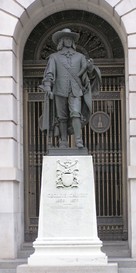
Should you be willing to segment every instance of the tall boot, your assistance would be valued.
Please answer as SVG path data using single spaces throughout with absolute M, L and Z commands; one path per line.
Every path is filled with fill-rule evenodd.
M 79 148 L 83 148 L 83 143 L 81 133 L 81 122 L 80 118 L 76 117 L 75 116 L 72 120 L 72 124 L 74 132 L 75 138 L 75 142 L 77 147 Z
M 68 146 L 68 139 L 67 126 L 67 122 L 65 119 L 64 121 L 60 121 L 59 125 L 60 133 L 60 140 L 59 147 L 63 148 L 67 148 Z

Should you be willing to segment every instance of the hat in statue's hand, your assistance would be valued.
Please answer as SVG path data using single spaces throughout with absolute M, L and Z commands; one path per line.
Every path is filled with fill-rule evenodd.
M 55 32 L 52 36 L 52 41 L 56 44 L 58 44 L 59 40 L 64 37 L 70 37 L 76 42 L 77 42 L 79 38 L 79 34 L 71 31 L 71 30 L 66 28 L 60 31 Z

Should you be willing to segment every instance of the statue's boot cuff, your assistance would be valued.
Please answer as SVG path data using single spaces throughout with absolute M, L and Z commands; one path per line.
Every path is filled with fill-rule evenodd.
M 68 148 L 68 143 L 69 142 L 65 141 L 60 140 L 59 144 L 59 148 Z
M 79 148 L 83 148 L 84 146 L 83 147 L 83 142 L 81 138 L 76 138 L 75 143 L 76 141 L 76 146 Z

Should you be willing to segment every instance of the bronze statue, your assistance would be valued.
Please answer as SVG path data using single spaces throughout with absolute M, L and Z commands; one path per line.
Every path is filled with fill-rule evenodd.
M 87 60 L 84 55 L 76 51 L 75 43 L 79 40 L 79 34 L 71 31 L 70 29 L 63 29 L 62 31 L 58 31 L 53 34 L 52 38 L 53 42 L 57 45 L 57 52 L 50 55 L 44 74 L 42 85 L 40 88 L 43 88 L 47 95 L 49 99 L 53 100 L 55 104 L 54 118 L 53 127 L 58 126 L 59 142 L 59 148 L 68 148 L 68 134 L 74 134 L 75 138 L 75 143 L 78 148 L 82 148 L 83 144 L 81 132 L 81 128 L 88 123 L 91 114 L 92 108 L 92 93 L 98 92 L 101 78 L 100 70 L 93 63 L 92 59 Z M 42 122 L 40 126 L 42 130 L 49 129 L 47 125 L 47 119 L 49 116 L 43 112 L 43 115 L 41 120 Z

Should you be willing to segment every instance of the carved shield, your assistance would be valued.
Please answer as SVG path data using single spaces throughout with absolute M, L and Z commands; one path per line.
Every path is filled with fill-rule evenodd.
M 63 185 L 67 187 L 70 187 L 73 183 L 73 174 L 71 173 L 64 173 L 62 177 Z

